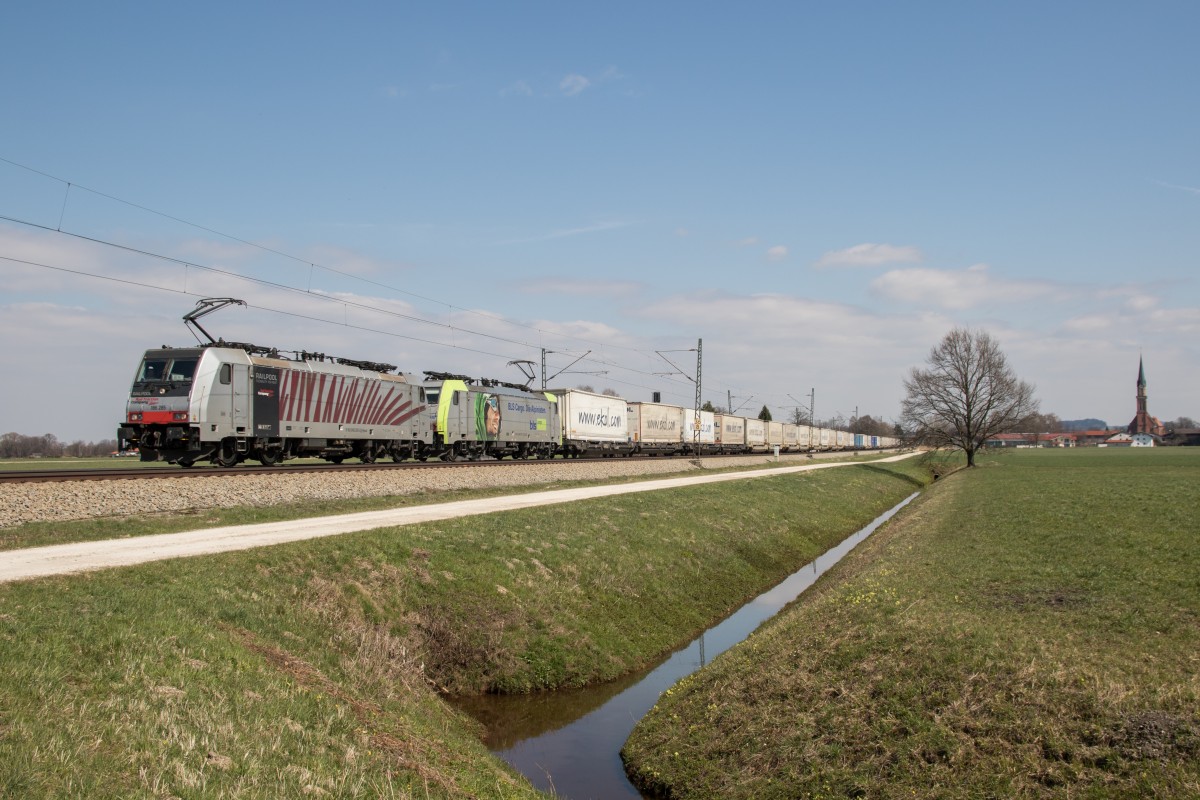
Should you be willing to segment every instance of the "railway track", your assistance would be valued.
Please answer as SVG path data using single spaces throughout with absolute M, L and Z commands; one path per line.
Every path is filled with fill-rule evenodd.
M 442 469 L 563 463 L 579 464 L 612 462 L 612 458 L 573 458 L 569 459 L 539 460 L 490 460 L 445 462 L 439 461 L 360 464 L 341 464 L 317 463 L 282 465 L 271 467 L 256 465 L 241 465 L 233 467 L 204 466 L 184 469 L 177 466 L 7 471 L 0 471 L 0 483 L 27 483 L 50 482 L 126 480 L 150 480 L 168 478 L 199 478 L 219 476 L 295 475 L 299 474 L 329 472 L 340 474 L 350 472 Z M 677 456 L 653 456 L 654 460 L 695 460 L 695 456 L 681 455 Z M 737 457 L 723 454 L 722 458 Z M 744 454 L 759 457 L 763 454 Z

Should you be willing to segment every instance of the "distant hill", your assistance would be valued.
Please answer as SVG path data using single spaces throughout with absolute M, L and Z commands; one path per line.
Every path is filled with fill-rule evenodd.
M 1061 424 L 1063 432 L 1090 430 L 1107 429 L 1108 425 L 1105 421 L 1093 418 L 1088 419 L 1074 420 L 1062 420 Z

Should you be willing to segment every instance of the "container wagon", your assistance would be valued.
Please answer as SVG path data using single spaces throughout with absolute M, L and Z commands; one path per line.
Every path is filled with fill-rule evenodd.
M 621 398 L 575 389 L 551 390 L 558 399 L 563 431 L 560 451 L 564 457 L 630 455 L 634 449 L 629 430 L 628 404 Z
M 672 454 L 680 452 L 682 448 L 682 433 L 684 418 L 684 411 L 683 407 L 645 402 L 629 402 L 627 406 L 627 424 L 634 452 L 652 454 Z

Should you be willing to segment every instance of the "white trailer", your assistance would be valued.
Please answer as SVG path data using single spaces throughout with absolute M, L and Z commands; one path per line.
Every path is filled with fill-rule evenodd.
M 788 423 L 783 423 L 783 450 L 793 452 L 799 449 L 799 426 Z
M 816 442 L 816 447 L 822 450 L 829 450 L 833 448 L 835 440 L 834 432 L 830 429 L 821 428 L 815 430 L 814 435 Z
M 627 423 L 634 451 L 653 454 L 679 452 L 683 446 L 683 432 L 685 412 L 683 407 L 645 402 L 632 402 L 627 404 Z
M 746 418 L 746 447 L 751 452 L 767 452 L 767 433 L 766 424 L 763 420 Z
M 768 451 L 773 451 L 776 447 L 783 449 L 784 442 L 783 423 L 779 422 L 770 421 L 766 423 L 767 431 L 767 447 Z
M 710 411 L 685 409 L 685 424 L 683 432 L 683 443 L 687 451 L 696 453 L 697 433 L 699 434 L 699 452 L 712 452 L 715 448 L 716 443 L 715 420 L 715 413 Z
M 564 456 L 575 457 L 588 455 L 597 456 L 628 455 L 633 449 L 628 423 L 627 402 L 622 398 L 575 389 L 550 390 L 558 398 L 563 430 L 561 451 Z
M 798 448 L 802 450 L 807 450 L 811 449 L 813 445 L 812 432 L 812 427 L 805 425 L 798 425 Z
M 715 448 L 721 452 L 732 452 L 737 453 L 744 452 L 746 448 L 746 422 L 744 418 L 731 415 L 717 414 L 714 421 L 715 435 Z

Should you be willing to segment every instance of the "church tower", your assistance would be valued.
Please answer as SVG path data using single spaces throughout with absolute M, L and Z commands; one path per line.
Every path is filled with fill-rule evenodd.
M 1136 398 L 1137 406 L 1136 416 L 1126 429 L 1130 435 L 1141 434 L 1150 434 L 1156 436 L 1162 436 L 1166 431 L 1159 420 L 1148 413 L 1147 404 L 1146 382 L 1143 362 L 1139 357 L 1139 367 Z

